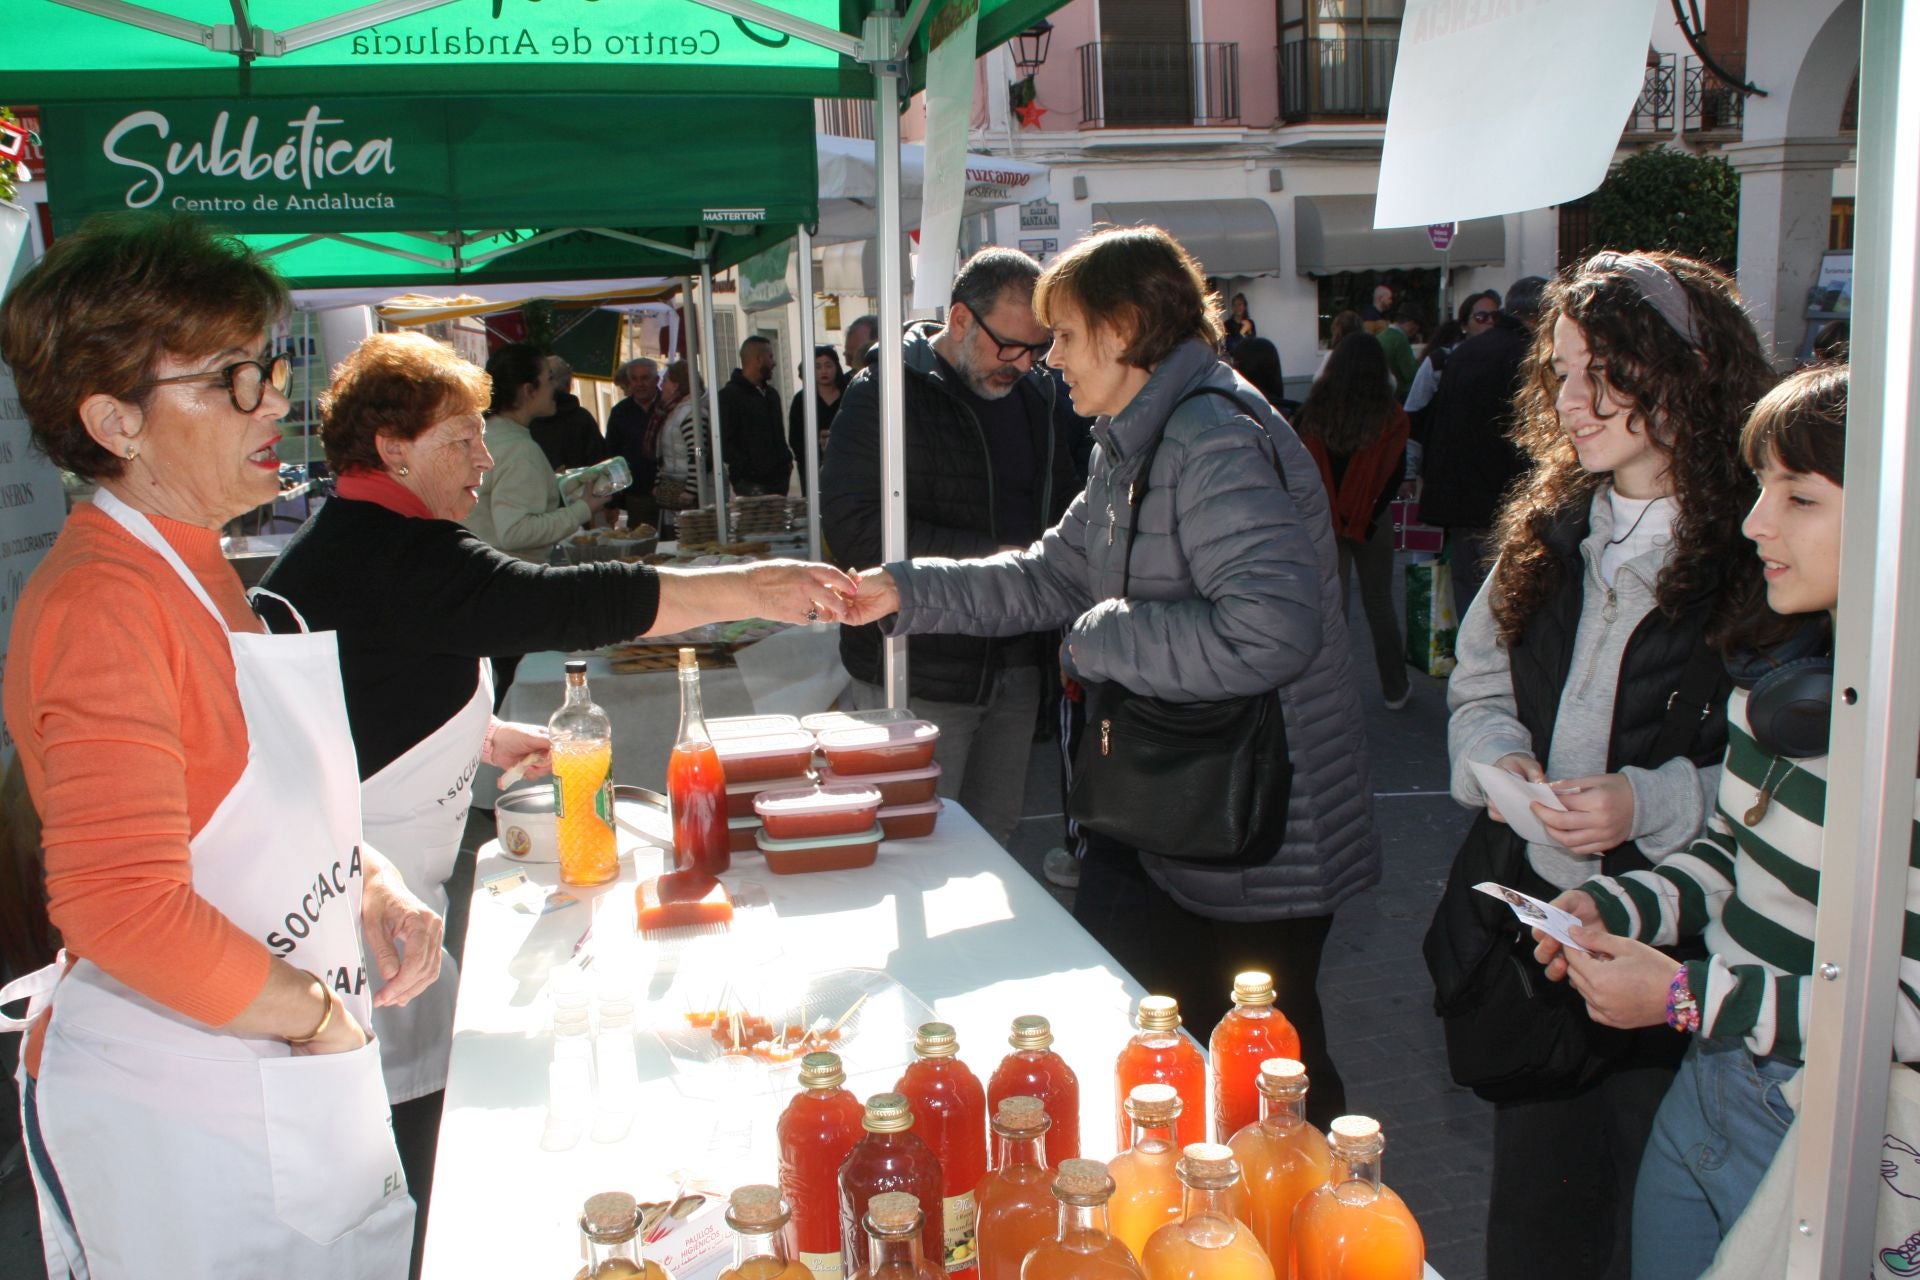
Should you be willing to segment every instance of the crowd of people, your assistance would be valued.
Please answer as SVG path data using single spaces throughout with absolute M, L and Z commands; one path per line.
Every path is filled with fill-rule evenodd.
M 23 1119 L 50 1263 L 178 1274 L 405 1275 L 424 1212 L 451 1033 L 455 965 L 439 923 L 478 763 L 544 768 L 545 730 L 494 714 L 517 653 L 578 648 L 735 617 L 838 621 L 851 707 L 882 706 L 882 638 L 908 636 L 911 706 L 940 725 L 941 787 L 1004 843 L 1018 820 L 1036 724 L 1057 699 L 1066 770 L 1064 866 L 1078 919 L 1137 980 L 1203 1027 L 1226 1013 L 1220 973 L 1264 969 L 1302 1040 L 1316 1124 L 1346 1110 L 1317 983 L 1335 912 L 1381 879 L 1363 702 L 1407 706 L 1389 504 L 1411 494 L 1446 532 L 1462 620 L 1447 701 L 1453 795 L 1475 814 L 1426 942 L 1454 1076 L 1496 1103 L 1488 1276 L 1663 1280 L 1700 1275 L 1756 1190 L 1793 1116 L 1783 1088 L 1817 1046 L 1806 1035 L 1827 748 L 1804 714 L 1831 686 L 1848 367 L 1829 362 L 1778 381 L 1725 273 L 1673 253 L 1600 253 L 1559 276 L 1473 294 L 1423 345 L 1425 318 L 1389 284 L 1336 320 L 1328 356 L 1298 405 L 1287 397 L 1277 347 L 1164 230 L 1098 231 L 1047 264 L 995 247 L 961 266 L 944 318 L 890 338 L 867 316 L 814 358 L 823 537 L 837 566 L 778 560 L 714 571 L 546 561 L 610 500 L 557 474 L 620 456 L 635 480 L 616 501 L 631 520 L 663 525 L 712 486 L 685 362 L 629 361 L 604 433 L 570 392 L 571 368 L 524 342 L 497 347 L 482 372 L 422 335 L 375 335 L 337 367 L 320 411 L 336 492 L 248 598 L 218 549 L 223 525 L 274 496 L 288 366 L 266 343 L 286 288 L 246 247 L 183 217 L 133 217 L 63 236 L 0 306 L 0 346 L 41 449 L 96 485 L 18 601 L 4 711 L 41 818 L 49 911 L 67 947 L 62 963 L 20 981 Z M 1093 803 L 1090 778 L 1155 784 L 1126 747 L 1105 759 L 1116 722 L 1230 707 L 1227 730 L 1284 746 L 1244 787 L 1199 797 L 1230 832 L 1223 851 L 1169 840 L 1142 807 Z M 779 404 L 768 340 L 750 336 L 718 401 L 728 491 L 788 494 L 809 406 Z M 881 563 L 879 341 L 902 343 L 908 555 Z M 1518 928 L 1500 900 L 1455 891 L 1488 878 L 1576 915 L 1575 947 Z M 1920 935 L 1909 931 L 1894 1054 L 1920 1059 Z M 1519 830 L 1488 790 L 1488 771 L 1550 788 Z M 1356 577 L 1379 685 L 1356 676 L 1348 599 Z

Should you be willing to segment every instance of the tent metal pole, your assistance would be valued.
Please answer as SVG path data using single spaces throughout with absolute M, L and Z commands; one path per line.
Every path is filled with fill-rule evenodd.
M 817 381 L 813 352 L 816 344 L 812 250 L 812 234 L 806 226 L 800 226 L 797 237 L 800 315 L 800 347 L 802 359 L 803 461 L 808 518 L 808 556 L 817 562 L 821 556 L 819 476 L 819 435 Z
M 701 350 L 707 405 L 714 495 L 713 506 L 716 514 L 717 542 L 724 544 L 731 541 L 728 514 L 727 491 L 719 400 L 714 303 L 713 274 L 710 256 L 703 256 L 701 264 L 701 306 L 700 310 Z
M 681 310 L 685 323 L 676 328 L 682 359 L 686 362 L 688 379 L 687 392 L 693 405 L 696 424 L 704 419 L 699 407 L 702 403 L 706 381 L 702 368 L 702 348 L 697 320 L 693 314 L 694 301 L 693 277 L 682 277 Z M 694 456 L 691 460 L 697 506 L 705 507 L 711 501 L 709 475 L 705 467 L 705 449 L 700 432 L 697 428 L 693 433 Z
M 881 420 L 882 543 L 884 563 L 907 559 L 905 496 L 902 279 L 904 275 L 899 106 L 903 62 L 874 62 L 876 178 L 878 202 L 879 327 L 878 340 Z M 908 700 L 908 658 L 906 637 L 890 636 L 884 640 L 884 680 L 888 707 L 905 707 Z M 890 34 L 872 30 L 875 24 L 898 23 L 893 14 L 873 14 L 869 19 L 869 47 L 892 47 Z
M 1908 430 L 1920 409 L 1920 13 L 1897 0 L 1867 0 L 1862 9 L 1855 284 L 1839 605 L 1823 848 L 1806 1044 L 1828 1049 L 1807 1055 L 1786 1275 L 1797 1280 L 1834 1280 L 1859 1274 L 1879 1241 L 1875 1231 L 1893 1054 L 1893 1038 L 1915 806 L 1914 751 L 1920 736 L 1920 666 L 1909 658 L 1920 619 L 1920 513 L 1910 503 L 1920 491 L 1920 444 Z

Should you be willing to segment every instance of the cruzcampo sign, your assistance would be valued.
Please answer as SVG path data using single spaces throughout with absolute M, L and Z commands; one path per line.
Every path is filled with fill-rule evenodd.
M 710 159 L 676 166 L 672 183 L 631 180 L 629 123 L 641 118 L 675 136 L 690 136 L 729 117 L 729 103 L 709 98 L 390 99 L 305 97 L 60 104 L 45 112 L 48 145 L 64 157 L 49 186 L 57 232 L 95 213 L 132 210 L 191 212 L 239 232 L 415 231 L 502 226 L 723 226 L 729 229 L 808 219 L 815 204 L 811 110 L 758 101 L 737 103 L 739 131 Z

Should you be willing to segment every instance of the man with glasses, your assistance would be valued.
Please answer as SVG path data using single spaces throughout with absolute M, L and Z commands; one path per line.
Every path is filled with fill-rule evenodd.
M 1033 374 L 1052 337 L 1033 315 L 1031 301 L 1039 264 L 1015 250 L 989 247 L 969 259 L 955 278 L 946 325 L 916 324 L 903 338 L 908 556 L 967 558 L 1030 545 L 1059 517 L 1076 491 L 1068 448 L 1068 406 L 1054 381 Z M 1022 812 L 1026 769 L 1040 704 L 1042 675 L 1058 637 L 985 638 L 927 634 L 909 642 L 910 704 L 916 713 L 940 725 L 941 795 L 957 800 L 1003 845 Z M 843 395 L 821 471 L 823 533 L 834 558 L 845 568 L 867 568 L 882 562 L 878 364 Z M 880 633 L 872 625 L 841 630 L 841 656 L 854 681 L 849 699 L 860 707 L 885 706 Z

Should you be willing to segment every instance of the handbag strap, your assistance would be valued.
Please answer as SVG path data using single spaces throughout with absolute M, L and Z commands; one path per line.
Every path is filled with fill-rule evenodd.
M 1652 758 L 1657 764 L 1686 755 L 1701 724 L 1711 716 L 1716 706 L 1714 694 L 1725 673 L 1724 661 L 1712 648 L 1703 642 L 1697 645 L 1667 702 L 1660 730 L 1655 740 Z
M 1133 553 L 1138 514 L 1148 488 L 1152 465 L 1165 435 L 1165 424 L 1148 447 L 1128 489 L 1129 520 L 1127 530 L 1127 545 L 1123 560 L 1123 576 L 1119 599 L 1126 599 L 1130 592 L 1131 557 Z M 1237 394 L 1218 387 L 1204 386 L 1190 392 L 1174 405 L 1168 416 L 1168 423 L 1185 403 L 1204 395 L 1219 396 L 1232 402 L 1237 409 L 1265 428 L 1259 416 Z M 1274 442 L 1273 464 L 1284 491 L 1287 483 L 1286 474 L 1280 460 L 1278 443 Z

